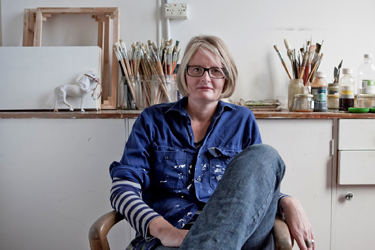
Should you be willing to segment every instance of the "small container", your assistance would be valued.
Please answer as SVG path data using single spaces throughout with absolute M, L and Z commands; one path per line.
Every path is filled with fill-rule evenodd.
M 334 94 L 330 94 L 328 95 L 327 96 L 327 106 L 328 110 L 332 111 L 336 111 L 339 110 L 339 95 Z
M 358 94 L 357 99 L 357 107 L 360 108 L 371 108 L 375 106 L 375 94 Z
M 294 103 L 294 98 L 296 94 L 303 94 L 305 90 L 303 83 L 303 79 L 290 79 L 290 82 L 288 88 L 288 107 L 289 111 L 293 111 Z
M 338 83 L 329 83 L 328 86 L 327 91 L 327 95 L 335 95 L 339 96 L 339 87 Z
M 294 100 L 294 108 L 293 108 L 295 112 L 310 112 L 314 111 L 314 101 L 313 97 L 315 97 L 311 94 L 296 94 Z

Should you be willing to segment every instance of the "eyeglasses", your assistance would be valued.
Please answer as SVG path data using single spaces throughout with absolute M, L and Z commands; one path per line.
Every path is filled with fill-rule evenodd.
M 189 76 L 195 77 L 199 77 L 203 76 L 206 71 L 208 71 L 209 76 L 214 79 L 222 79 L 226 77 L 227 72 L 225 68 L 214 67 L 210 68 L 206 68 L 199 66 L 188 66 L 187 64 L 186 69 L 186 71 Z

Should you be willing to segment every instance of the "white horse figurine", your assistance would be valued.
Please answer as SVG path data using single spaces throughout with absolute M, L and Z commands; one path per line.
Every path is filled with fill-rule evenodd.
M 54 111 L 57 112 L 57 104 L 62 102 L 69 107 L 70 111 L 74 110 L 72 106 L 67 102 L 66 97 L 69 96 L 77 98 L 81 98 L 81 111 L 84 112 L 86 111 L 83 108 L 83 100 L 86 94 L 92 91 L 92 96 L 94 100 L 99 98 L 100 94 L 97 95 L 97 97 L 94 97 L 95 92 L 100 84 L 99 80 L 92 71 L 84 74 L 77 78 L 76 84 L 72 85 L 61 85 L 55 88 L 54 95 Z

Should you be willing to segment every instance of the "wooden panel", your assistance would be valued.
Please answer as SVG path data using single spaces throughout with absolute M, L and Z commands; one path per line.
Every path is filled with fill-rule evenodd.
M 375 150 L 375 120 L 371 119 L 354 119 L 356 120 L 341 119 L 339 122 L 339 137 L 338 150 Z
M 47 8 L 25 9 L 24 16 L 23 39 L 23 46 L 31 46 L 33 45 L 38 47 L 42 46 L 42 31 L 43 21 L 46 21 L 46 18 L 52 16 L 52 14 L 91 14 L 96 21 L 101 16 L 99 23 L 98 34 L 98 46 L 102 47 L 102 57 L 101 82 L 103 91 L 102 96 L 102 102 L 101 109 L 116 109 L 117 96 L 118 72 L 118 67 L 116 58 L 112 50 L 112 46 L 119 40 L 119 8 L 109 8 L 105 7 L 101 8 L 63 8 Z M 34 29 L 34 14 L 35 16 L 35 32 Z M 111 54 L 113 63 L 111 67 Z M 111 26 L 111 18 L 113 22 Z M 110 38 L 112 33 L 112 41 Z M 103 20 L 104 25 L 101 24 Z M 34 40 L 30 41 L 32 37 Z
M 42 30 L 43 20 L 42 13 L 38 8 L 36 11 L 36 18 L 35 29 L 34 46 L 36 46 L 38 47 L 42 45 Z
M 343 185 L 362 185 L 375 184 L 375 151 L 339 151 L 338 168 L 338 184 Z

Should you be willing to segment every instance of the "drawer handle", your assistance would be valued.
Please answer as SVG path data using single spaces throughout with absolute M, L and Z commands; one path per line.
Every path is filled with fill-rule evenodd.
M 346 193 L 345 198 L 347 201 L 351 201 L 354 197 L 354 194 L 353 193 L 349 191 L 349 192 Z

